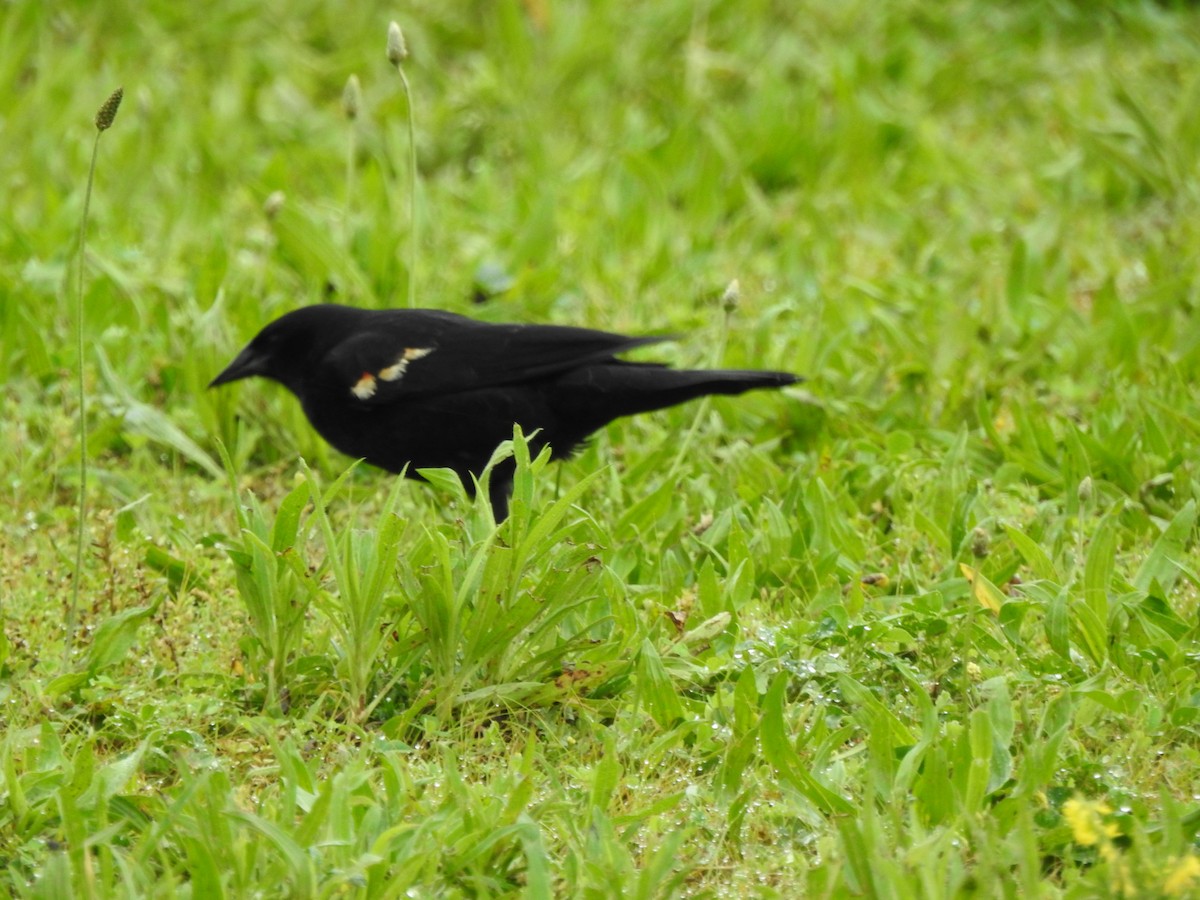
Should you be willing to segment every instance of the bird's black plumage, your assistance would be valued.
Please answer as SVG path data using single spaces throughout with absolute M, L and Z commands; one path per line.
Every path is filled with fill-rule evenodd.
M 511 437 L 514 422 L 531 435 L 534 453 L 549 444 L 555 459 L 566 457 L 591 434 L 616 418 L 666 407 L 708 394 L 737 394 L 756 388 L 778 388 L 800 380 L 785 372 L 729 370 L 673 370 L 659 364 L 625 362 L 614 355 L 666 338 L 627 336 L 574 327 L 483 323 L 455 314 L 430 310 L 364 310 L 329 304 L 298 309 L 268 324 L 210 384 L 210 388 L 255 375 L 280 382 L 298 398 L 311 424 L 334 448 L 378 467 L 418 478 L 417 469 L 442 467 L 454 470 L 470 489 L 500 443 Z M 492 473 L 490 496 L 497 521 L 507 516 L 512 464 Z

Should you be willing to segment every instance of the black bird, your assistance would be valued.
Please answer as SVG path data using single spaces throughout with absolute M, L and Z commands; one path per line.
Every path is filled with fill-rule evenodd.
M 300 308 L 268 324 L 208 386 L 214 387 L 254 375 L 278 381 L 300 400 L 305 414 L 318 433 L 338 450 L 378 467 L 416 479 L 420 468 L 450 468 L 470 490 L 500 443 L 511 437 L 515 422 L 531 437 L 531 453 L 549 444 L 555 459 L 567 458 L 589 435 L 619 417 L 667 407 L 708 394 L 739 394 L 750 389 L 783 387 L 801 380 L 786 372 L 731 370 L 672 370 L 660 364 L 619 361 L 614 354 L 667 339 L 662 337 L 633 337 L 574 327 L 486 323 L 436 310 L 366 310 L 328 304 Z M 511 460 L 492 471 L 489 495 L 497 522 L 507 517 L 514 465 Z

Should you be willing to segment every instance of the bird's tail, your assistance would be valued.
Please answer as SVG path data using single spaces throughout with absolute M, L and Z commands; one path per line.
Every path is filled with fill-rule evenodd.
M 752 390 L 784 387 L 803 381 L 801 377 L 786 372 L 750 370 L 676 370 L 652 364 L 624 363 L 587 367 L 574 371 L 561 386 L 575 389 L 568 392 L 583 408 L 588 408 L 606 421 L 616 418 L 665 408 L 708 395 L 736 395 Z

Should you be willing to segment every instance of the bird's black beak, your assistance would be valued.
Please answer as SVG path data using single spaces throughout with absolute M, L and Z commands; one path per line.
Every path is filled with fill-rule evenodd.
M 211 381 L 208 387 L 212 388 L 238 380 L 253 376 L 265 374 L 266 368 L 266 359 L 251 346 L 246 346 L 226 368 Z

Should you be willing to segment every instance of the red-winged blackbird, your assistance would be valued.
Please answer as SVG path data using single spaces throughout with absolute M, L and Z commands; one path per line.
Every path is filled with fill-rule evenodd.
M 499 444 L 512 436 L 514 422 L 521 425 L 535 453 L 548 443 L 555 459 L 566 458 L 592 433 L 616 418 L 670 406 L 707 394 L 739 394 L 747 390 L 787 386 L 800 380 L 790 373 L 765 371 L 679 371 L 655 364 L 617 360 L 613 354 L 667 339 L 626 336 L 573 327 L 483 323 L 454 314 L 431 310 L 364 310 L 328 304 L 297 309 L 268 324 L 210 384 L 210 388 L 250 376 L 263 376 L 281 383 L 298 398 L 311 424 L 334 448 L 381 468 L 417 479 L 420 468 L 450 468 L 470 490 Z M 506 517 L 514 467 L 511 460 L 492 469 L 489 495 L 497 522 Z

